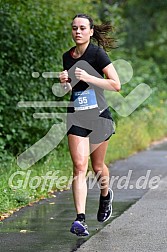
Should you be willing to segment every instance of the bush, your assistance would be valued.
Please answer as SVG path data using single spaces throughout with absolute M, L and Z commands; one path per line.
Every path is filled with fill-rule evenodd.
M 1 113 L 0 120 L 0 129 L 1 159 L 6 152 L 16 155 L 45 135 L 56 120 L 35 120 L 32 116 L 34 112 L 53 112 L 62 111 L 62 109 L 57 110 L 52 108 L 35 108 L 19 108 L 17 105 L 19 101 L 50 101 L 59 100 L 60 98 L 54 96 L 52 92 L 52 86 L 59 79 L 45 79 L 41 76 L 42 72 L 48 71 L 50 72 L 62 70 L 62 54 L 73 45 L 71 37 L 71 19 L 76 14 L 76 10 L 79 12 L 92 12 L 94 7 L 90 0 L 80 1 L 74 0 L 72 5 L 70 1 L 51 1 L 43 0 L 39 1 L 25 0 L 6 0 L 2 0 L 0 7 L 0 33 L 1 39 L 0 44 L 0 48 L 2 56 L 0 62 L 0 73 L 1 77 L 0 96 L 0 109 Z M 40 78 L 32 78 L 32 72 L 40 72 Z

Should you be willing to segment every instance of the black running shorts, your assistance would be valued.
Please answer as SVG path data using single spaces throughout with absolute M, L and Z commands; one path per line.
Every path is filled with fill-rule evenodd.
M 103 113 L 103 115 L 97 116 L 94 118 L 86 118 L 82 115 L 81 117 L 81 113 L 68 113 L 67 116 L 67 135 L 71 134 L 83 137 L 89 137 L 90 143 L 95 144 L 97 144 L 103 142 L 107 140 L 111 137 L 111 135 L 115 133 L 114 128 L 114 123 L 112 118 L 110 115 L 105 117 L 102 116 L 106 113 Z

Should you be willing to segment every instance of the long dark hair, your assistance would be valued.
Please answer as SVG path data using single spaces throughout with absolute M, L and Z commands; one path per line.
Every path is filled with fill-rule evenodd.
M 73 20 L 78 17 L 79 18 L 85 18 L 89 20 L 90 24 L 90 28 L 95 30 L 94 31 L 93 36 L 91 38 L 95 39 L 97 41 L 98 45 L 103 47 L 103 49 L 107 51 L 107 50 L 112 49 L 117 47 L 116 44 L 116 39 L 109 36 L 108 37 L 108 33 L 110 33 L 114 31 L 114 30 L 113 26 L 109 23 L 104 23 L 100 25 L 95 25 L 92 18 L 86 14 L 77 14 L 73 19 Z

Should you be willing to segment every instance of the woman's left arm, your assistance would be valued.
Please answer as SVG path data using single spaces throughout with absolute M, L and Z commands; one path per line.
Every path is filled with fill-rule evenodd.
M 76 68 L 75 73 L 76 78 L 85 82 L 94 84 L 96 86 L 104 89 L 107 90 L 119 92 L 121 88 L 121 86 L 119 78 L 117 73 L 112 63 L 111 63 L 108 65 L 102 70 L 105 76 L 106 76 L 105 80 L 104 78 L 99 78 L 89 74 L 86 71 L 79 68 Z

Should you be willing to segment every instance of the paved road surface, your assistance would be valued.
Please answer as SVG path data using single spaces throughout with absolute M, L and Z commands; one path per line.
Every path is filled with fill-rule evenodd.
M 161 180 L 158 189 L 147 192 L 140 200 L 121 215 L 121 216 L 114 220 L 98 233 L 91 238 L 85 243 L 76 251 L 81 252 L 146 252 L 167 252 L 167 176 Z

